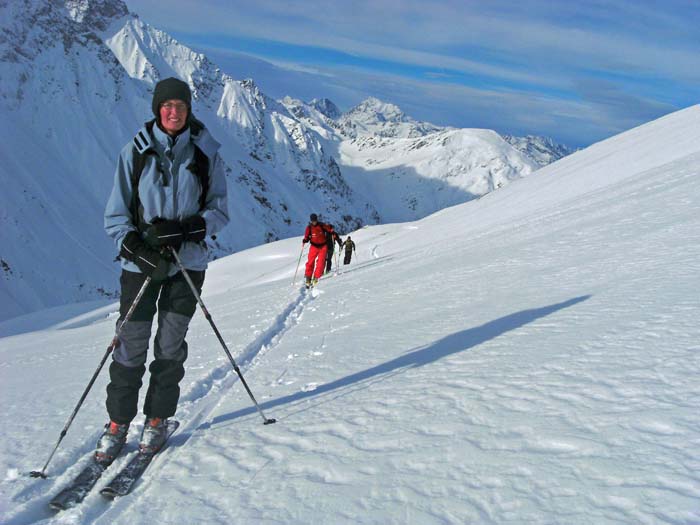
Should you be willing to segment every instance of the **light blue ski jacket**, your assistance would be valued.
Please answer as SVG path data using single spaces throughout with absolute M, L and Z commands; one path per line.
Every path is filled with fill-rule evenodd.
M 229 221 L 227 205 L 227 188 L 222 162 L 218 154 L 219 144 L 204 127 L 197 135 L 192 135 L 189 128 L 174 139 L 162 131 L 156 124 L 150 134 L 145 126 L 137 133 L 136 138 L 122 149 L 118 159 L 112 191 L 105 209 L 104 226 L 107 233 L 115 241 L 118 251 L 127 232 L 138 230 L 131 210 L 132 192 L 131 174 L 133 167 L 134 150 L 143 151 L 153 148 L 156 153 L 147 155 L 145 164 L 139 180 L 138 189 L 139 200 L 143 208 L 143 221 L 150 223 L 156 218 L 181 220 L 199 213 L 204 218 L 208 237 L 219 232 Z M 204 271 L 207 267 L 207 249 L 205 243 L 184 242 L 178 253 L 186 269 Z M 187 168 L 194 161 L 195 143 L 209 159 L 209 187 L 204 209 L 200 210 L 201 185 L 196 175 Z M 136 264 L 123 258 L 120 264 L 125 271 L 140 272 Z M 170 276 L 178 272 L 176 265 L 171 266 Z

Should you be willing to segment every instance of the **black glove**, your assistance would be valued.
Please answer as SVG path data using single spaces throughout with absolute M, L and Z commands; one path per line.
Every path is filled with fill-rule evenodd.
M 120 256 L 135 263 L 144 274 L 151 277 L 153 281 L 162 281 L 167 278 L 170 264 L 166 257 L 157 251 L 151 248 L 142 240 L 137 232 L 132 231 L 127 234 L 122 242 Z
M 305 244 L 310 241 L 309 240 L 308 238 L 304 238 L 302 242 L 302 244 Z
M 146 229 L 144 239 L 151 248 L 158 250 L 163 247 L 171 246 L 178 250 L 184 239 L 183 228 L 180 222 L 175 220 L 167 220 L 156 218 L 150 226 Z
M 198 215 L 194 215 L 183 220 L 181 224 L 183 233 L 183 240 L 190 242 L 200 242 L 204 240 L 206 236 L 206 222 L 202 216 Z

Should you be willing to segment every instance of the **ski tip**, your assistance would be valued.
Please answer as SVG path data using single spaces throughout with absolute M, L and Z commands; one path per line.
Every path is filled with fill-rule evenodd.
M 272 418 L 269 418 L 264 421 L 264 425 L 267 425 L 276 423 L 276 419 Z
M 47 479 L 48 477 L 49 476 L 42 471 L 32 471 L 29 473 L 30 477 L 37 478 Z

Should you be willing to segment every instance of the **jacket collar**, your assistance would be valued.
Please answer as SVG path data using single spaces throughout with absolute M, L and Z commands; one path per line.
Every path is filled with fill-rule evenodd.
M 133 139 L 134 144 L 139 153 L 143 153 L 152 148 L 160 152 L 167 151 L 168 148 L 172 148 L 176 153 L 187 144 L 190 140 L 200 148 L 209 158 L 213 158 L 220 147 L 220 143 L 216 141 L 206 128 L 197 120 L 197 133 L 192 134 L 192 124 L 174 140 L 157 126 L 154 119 L 145 124 L 137 133 Z
M 157 148 L 164 152 L 172 151 L 173 155 L 176 155 L 182 151 L 190 141 L 190 131 L 189 126 L 181 133 L 175 137 L 172 137 L 160 129 L 156 122 L 153 126 L 153 138 L 157 144 Z

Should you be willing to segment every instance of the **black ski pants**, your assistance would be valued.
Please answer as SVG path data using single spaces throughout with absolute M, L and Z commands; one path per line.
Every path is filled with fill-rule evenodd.
M 121 424 L 130 423 L 137 414 L 138 398 L 144 373 L 153 320 L 157 311 L 158 324 L 154 343 L 154 359 L 150 365 L 150 379 L 144 402 L 143 411 L 147 417 L 167 418 L 175 414 L 180 392 L 179 383 L 184 376 L 184 365 L 188 349 L 185 339 L 190 321 L 196 309 L 197 301 L 183 275 L 179 272 L 161 283 L 150 283 L 131 317 L 122 329 L 110 368 L 110 382 L 107 388 L 107 410 L 111 420 Z M 121 279 L 120 320 L 125 316 L 144 282 L 146 275 L 122 270 Z M 187 271 L 200 294 L 204 280 L 205 271 Z
M 331 244 L 327 244 L 328 247 L 326 255 L 326 262 L 325 273 L 327 273 L 331 271 L 334 251 L 334 243 L 329 243 Z

